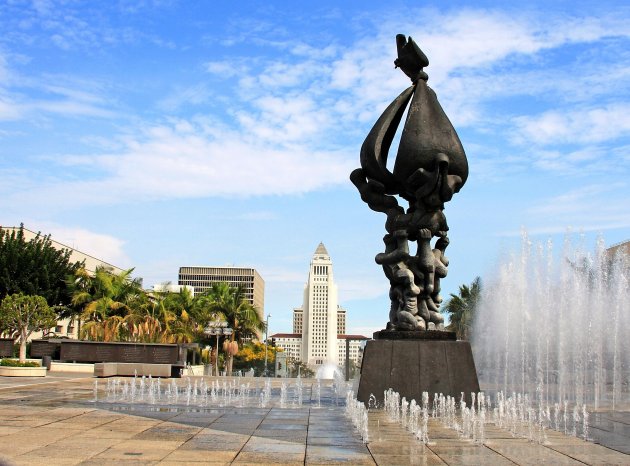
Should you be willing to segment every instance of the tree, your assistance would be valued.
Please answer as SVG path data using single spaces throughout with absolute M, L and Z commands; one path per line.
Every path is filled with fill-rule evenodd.
M 206 293 L 209 298 L 207 303 L 209 312 L 213 314 L 222 316 L 227 322 L 229 326 L 233 331 L 229 338 L 229 343 L 227 359 L 227 373 L 231 376 L 234 351 L 234 346 L 241 342 L 246 338 L 252 337 L 256 337 L 258 333 L 265 329 L 265 322 L 261 320 L 256 308 L 246 300 L 241 288 L 235 287 L 231 287 L 226 283 L 221 282 L 219 283 L 214 283 Z
M 265 367 L 265 344 L 260 342 L 251 342 L 249 343 L 245 343 L 240 351 L 234 356 L 233 367 L 234 370 L 243 370 L 254 369 L 257 374 L 263 374 Z M 275 364 L 276 353 L 283 350 L 267 344 L 267 366 L 271 373 Z
M 18 293 L 5 296 L 0 305 L 0 328 L 12 335 L 18 336 L 20 344 L 19 358 L 20 362 L 24 362 L 26 357 L 26 350 L 27 340 L 33 332 L 48 329 L 56 324 L 57 316 L 43 297 L 39 296 L 25 295 Z
M 146 293 L 142 288 L 140 280 L 131 278 L 133 268 L 116 274 L 109 268 L 98 266 L 93 276 L 81 267 L 73 276 L 68 277 L 67 283 L 72 292 L 72 305 L 80 311 L 81 319 L 85 321 L 80 333 L 83 338 L 99 341 L 124 341 L 150 343 L 190 343 L 202 334 L 202 329 L 190 315 L 195 305 L 195 301 L 190 290 L 184 289 L 179 293 L 163 292 Z
M 141 286 L 140 280 L 131 278 L 132 268 L 118 274 L 113 272 L 110 268 L 98 265 L 93 276 L 83 268 L 78 269 L 75 274 L 67 279 L 67 283 L 72 292 L 71 305 L 81 308 L 81 318 L 85 323 L 81 331 L 81 336 L 95 341 L 116 341 L 127 340 L 134 323 L 135 313 L 148 305 L 148 299 Z M 147 326 L 154 326 L 154 323 L 148 323 Z
M 193 309 L 195 308 L 196 300 L 189 288 L 182 288 L 177 292 L 168 292 L 162 295 L 161 306 L 165 309 L 163 311 L 174 318 L 168 328 L 170 342 L 177 343 L 189 343 L 202 337 L 204 327 L 193 317 Z
M 450 322 L 446 328 L 447 330 L 456 332 L 458 339 L 469 339 L 474 317 L 480 298 L 482 286 L 480 277 L 476 277 L 473 281 L 470 286 L 464 285 L 459 286 L 459 295 L 451 294 L 449 299 L 441 310 L 449 318 Z
M 315 372 L 309 368 L 307 364 L 296 358 L 288 358 L 287 363 L 289 370 L 289 377 L 297 377 L 298 375 L 302 378 L 311 378 L 315 376 Z
M 204 294 L 195 296 L 189 313 L 196 323 L 200 326 L 202 330 L 211 322 L 215 321 L 222 316 L 217 313 L 214 298 L 210 294 L 210 290 Z
M 126 318 L 126 324 L 129 328 L 131 341 L 135 341 L 167 343 L 189 343 L 193 341 L 200 335 L 202 330 L 189 315 L 194 304 L 194 299 L 191 292 L 187 289 L 183 289 L 178 292 L 156 292 L 149 294 L 147 304 L 132 309 Z
M 68 305 L 71 301 L 71 296 L 67 289 L 65 280 L 68 275 L 74 274 L 77 269 L 83 265 L 79 262 L 71 263 L 70 258 L 71 250 L 60 250 L 53 247 L 49 236 L 42 236 L 38 233 L 36 237 L 28 241 L 25 238 L 23 225 L 18 229 L 13 231 L 0 229 L 0 299 L 12 294 L 21 293 L 25 295 L 42 296 L 50 306 Z

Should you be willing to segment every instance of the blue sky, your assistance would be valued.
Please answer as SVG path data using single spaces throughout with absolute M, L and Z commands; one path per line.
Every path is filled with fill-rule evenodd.
M 309 261 L 320 240 L 331 253 L 342 305 L 348 310 L 349 332 L 368 334 L 383 327 L 388 315 L 387 283 L 373 257 L 383 249 L 384 215 L 370 211 L 347 178 L 351 170 L 359 166 L 359 149 L 370 128 L 390 101 L 409 85 L 407 77 L 393 67 L 396 33 L 411 35 L 429 57 L 429 83 L 460 135 L 472 170 L 465 186 L 446 207 L 451 239 L 449 276 L 442 282 L 444 297 L 478 275 L 491 277 L 497 257 L 518 245 L 523 227 L 536 242 L 551 239 L 559 250 L 568 230 L 592 244 L 601 236 L 608 245 L 630 238 L 630 8 L 622 2 L 436 2 L 302 2 L 232 2 L 122 1 L 100 2 L 0 0 L 0 225 L 24 224 L 121 267 L 134 267 L 146 285 L 176 280 L 180 265 L 234 265 L 257 267 L 266 282 L 266 312 L 271 313 L 271 332 L 291 331 L 291 309 L 300 304 Z

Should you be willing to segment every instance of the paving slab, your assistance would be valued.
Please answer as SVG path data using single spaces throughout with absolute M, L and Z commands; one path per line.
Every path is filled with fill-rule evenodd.
M 285 452 L 281 453 L 269 452 L 240 452 L 239 454 L 231 464 L 244 465 L 255 465 L 259 466 L 264 465 L 278 464 L 289 465 L 304 465 L 304 453 L 289 453 Z
M 172 462 L 178 464 L 194 462 L 199 462 L 205 464 L 211 464 L 215 463 L 224 464 L 230 464 L 236 457 L 239 452 L 237 451 L 226 451 L 222 450 L 214 451 L 192 450 L 187 450 L 177 449 L 164 458 L 161 464 Z
M 541 444 L 514 437 L 511 433 L 491 424 L 486 425 L 486 439 L 482 445 L 459 437 L 459 433 L 433 419 L 429 419 L 429 442 L 426 446 L 399 424 L 391 421 L 383 411 L 370 411 L 369 416 L 369 441 L 365 444 L 344 414 L 344 408 L 328 397 L 326 403 L 282 408 L 272 404 L 267 408 L 244 407 L 188 407 L 184 405 L 158 407 L 145 403 L 134 404 L 93 402 L 93 378 L 55 377 L 49 380 L 17 381 L 0 380 L 0 465 L 129 465 L 236 464 L 240 465 L 291 464 L 301 465 L 336 464 L 369 465 L 476 465 L 593 464 L 630 465 L 630 456 L 624 449 L 630 448 L 630 413 L 622 411 L 593 413 L 589 437 L 608 446 L 585 441 L 553 431 L 547 431 L 547 441 Z M 305 394 L 311 388 L 305 385 Z

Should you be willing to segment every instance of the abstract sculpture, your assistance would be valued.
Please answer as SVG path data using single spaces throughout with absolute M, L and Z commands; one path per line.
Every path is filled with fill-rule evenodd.
M 382 266 L 390 284 L 391 306 L 387 330 L 420 330 L 443 329 L 443 318 L 438 309 L 442 300 L 440 296 L 440 280 L 447 275 L 448 260 L 444 253 L 449 243 L 444 205 L 464 184 L 468 175 L 468 165 L 465 153 L 456 131 L 441 107 L 433 90 L 427 86 L 428 76 L 423 70 L 430 62 L 412 39 L 399 34 L 396 38 L 399 57 L 394 62 L 414 83 L 399 95 L 387 108 L 379 118 L 363 143 L 360 156 L 361 168 L 354 170 L 349 177 L 361 194 L 361 198 L 372 210 L 385 213 L 387 217 L 385 225 L 387 233 L 384 237 L 385 251 L 376 256 L 375 261 Z M 409 108 L 392 173 L 387 168 L 388 153 L 397 129 L 408 104 Z M 417 241 L 417 250 L 415 255 L 410 252 L 409 241 Z M 399 205 L 399 197 L 409 202 L 406 210 Z M 431 240 L 437 238 L 432 247 Z

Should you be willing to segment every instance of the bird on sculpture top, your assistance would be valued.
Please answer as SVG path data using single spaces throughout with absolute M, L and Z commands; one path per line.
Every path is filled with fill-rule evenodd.
M 411 80 L 414 84 L 419 79 L 427 80 L 428 76 L 423 70 L 423 68 L 428 66 L 429 62 L 426 56 L 413 40 L 410 36 L 408 41 L 404 34 L 398 34 L 396 38 L 398 53 L 398 57 L 394 62 L 396 68 L 400 68 Z

